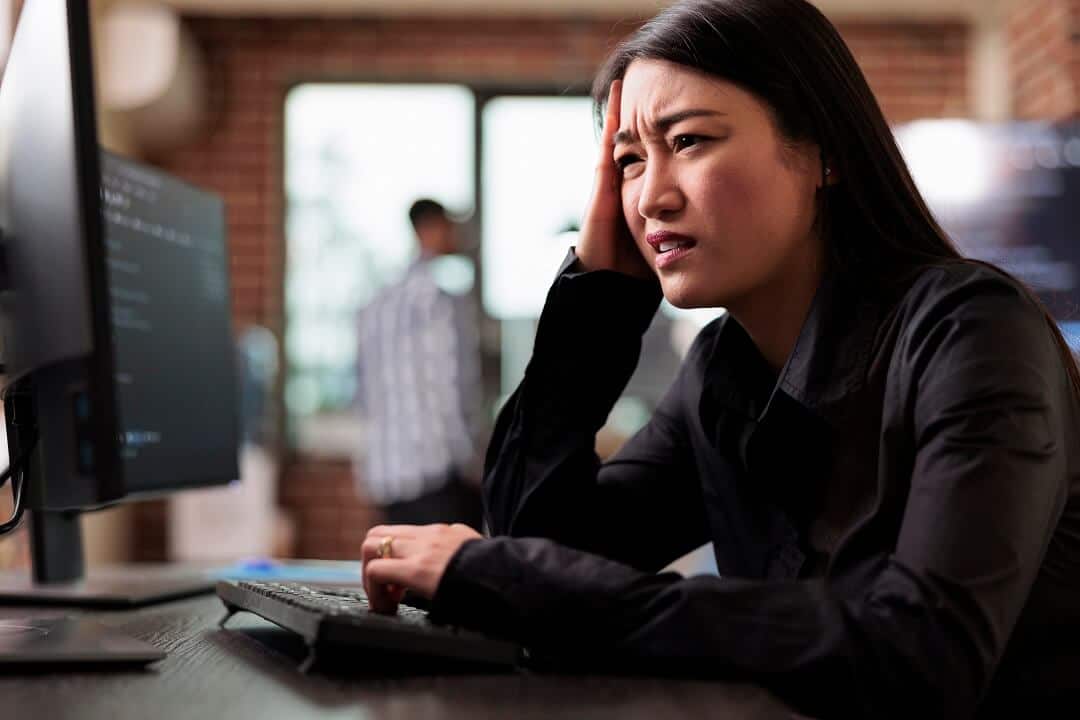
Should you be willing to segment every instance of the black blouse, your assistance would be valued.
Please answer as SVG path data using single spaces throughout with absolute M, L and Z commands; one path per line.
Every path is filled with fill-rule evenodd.
M 791 357 L 777 378 L 735 319 L 721 316 L 700 333 L 652 420 L 603 465 L 594 453 L 595 436 L 636 366 L 641 341 L 661 298 L 656 284 L 608 271 L 584 272 L 571 251 L 549 293 L 525 379 L 501 412 L 487 457 L 484 490 L 490 539 L 470 541 L 451 559 L 432 604 L 434 618 L 515 637 L 547 662 L 752 680 L 772 688 L 800 708 L 828 715 L 966 718 L 1080 688 L 1080 406 L 1042 315 L 1011 280 L 980 264 L 958 263 L 921 270 L 900 287 L 852 290 L 829 278 L 821 284 Z M 711 540 L 721 577 L 656 573 L 673 559 Z

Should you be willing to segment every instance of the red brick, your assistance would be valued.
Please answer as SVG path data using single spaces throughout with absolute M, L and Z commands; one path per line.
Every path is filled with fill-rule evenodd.
M 1080 45 L 1074 38 L 1080 16 L 1080 4 L 1075 0 L 1039 0 L 1035 2 L 1019 3 L 1013 8 L 1007 25 L 1009 46 L 1010 78 L 1013 88 L 1013 109 L 1016 117 L 1057 120 L 1077 116 L 1080 112 Z

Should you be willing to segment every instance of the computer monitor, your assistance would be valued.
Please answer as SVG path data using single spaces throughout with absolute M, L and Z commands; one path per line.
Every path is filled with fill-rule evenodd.
M 1080 352 L 1080 245 L 1075 238 L 1080 217 L 1080 123 L 1027 121 L 992 123 L 958 120 L 921 120 L 898 127 L 896 133 L 915 180 L 934 215 L 964 254 L 998 264 L 1028 284 L 1043 299 L 1075 351 Z
M 21 14 L 0 88 L 0 314 L 3 324 L 6 431 L 14 473 L 10 481 L 22 487 L 30 522 L 33 577 L 0 576 L 0 600 L 128 605 L 211 590 L 211 581 L 114 572 L 99 578 L 85 575 L 79 513 L 127 500 L 187 488 L 228 483 L 238 478 L 238 417 L 223 204 L 219 198 L 160 172 L 100 150 L 96 131 L 88 4 L 83 0 L 27 0 Z

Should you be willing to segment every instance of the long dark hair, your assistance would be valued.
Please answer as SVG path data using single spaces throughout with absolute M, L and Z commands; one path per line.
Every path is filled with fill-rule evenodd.
M 889 126 L 859 66 L 834 26 L 817 8 L 804 0 L 685 0 L 667 8 L 620 44 L 597 75 L 593 88 L 597 122 L 601 123 L 610 83 L 622 77 L 635 59 L 664 60 L 723 78 L 757 97 L 769 107 L 780 135 L 787 143 L 814 143 L 841 180 L 818 193 L 818 226 L 830 248 L 830 262 L 843 274 L 882 281 L 932 265 L 971 261 L 963 258 L 928 209 L 909 172 Z M 1055 320 L 1031 291 L 1017 281 L 1042 312 L 1064 359 L 1076 394 L 1080 399 L 1080 369 Z

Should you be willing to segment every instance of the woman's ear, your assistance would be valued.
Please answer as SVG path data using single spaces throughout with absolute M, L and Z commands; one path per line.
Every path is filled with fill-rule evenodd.
M 836 184 L 839 178 L 834 166 L 834 159 L 826 155 L 824 151 L 820 151 L 821 177 L 819 188 Z

